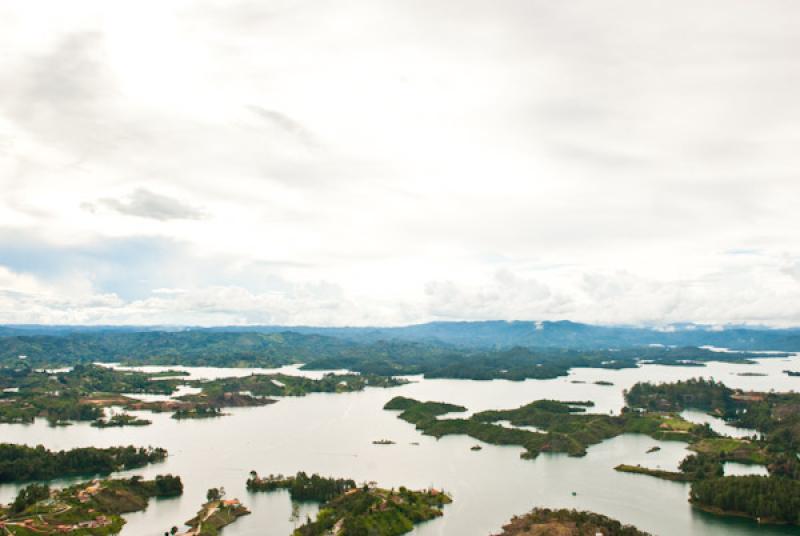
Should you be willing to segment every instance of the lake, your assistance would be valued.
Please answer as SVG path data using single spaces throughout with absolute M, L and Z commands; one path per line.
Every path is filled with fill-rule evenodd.
M 520 459 L 521 448 L 489 446 L 466 436 L 450 436 L 438 440 L 421 434 L 381 406 L 398 394 L 423 400 L 439 400 L 464 405 L 471 411 L 513 408 L 537 399 L 592 400 L 598 413 L 618 412 L 623 404 L 623 390 L 640 381 L 662 382 L 701 376 L 712 377 L 736 388 L 785 391 L 800 388 L 800 378 L 783 375 L 783 369 L 800 369 L 800 357 L 762 359 L 755 365 L 712 363 L 703 368 L 647 365 L 632 370 L 574 369 L 569 376 L 550 380 L 507 381 L 429 380 L 413 377 L 413 383 L 395 388 L 338 394 L 315 394 L 298 398 L 280 398 L 278 403 L 262 407 L 225 409 L 230 416 L 212 419 L 175 421 L 169 414 L 141 413 L 154 422 L 151 426 L 99 429 L 85 423 L 53 428 L 40 419 L 30 425 L 0 425 L 1 441 L 63 449 L 81 446 L 149 445 L 167 448 L 170 454 L 165 462 L 126 473 L 150 477 L 168 472 L 182 476 L 186 491 L 182 497 L 152 501 L 146 511 L 129 515 L 122 536 L 157 536 L 194 516 L 210 487 L 224 486 L 229 497 L 239 497 L 253 512 L 222 531 L 227 536 L 285 536 L 317 508 L 313 505 L 300 505 L 299 522 L 290 520 L 292 509 L 287 492 L 250 494 L 244 487 L 249 472 L 293 474 L 299 470 L 375 482 L 384 487 L 441 488 L 454 496 L 443 517 L 416 527 L 414 536 L 487 535 L 498 532 L 504 522 L 537 506 L 578 508 L 596 511 L 659 535 L 774 535 L 797 534 L 799 530 L 786 527 L 764 527 L 746 520 L 716 517 L 694 510 L 687 501 L 689 485 L 614 471 L 614 466 L 624 463 L 674 470 L 687 452 L 684 443 L 657 441 L 641 435 L 623 435 L 590 447 L 584 458 L 545 454 L 532 461 Z M 187 370 L 197 379 L 276 370 L 173 367 L 140 367 L 146 371 Z M 730 432 L 729 425 L 699 412 L 687 412 L 687 417 Z M 0 502 L 12 500 L 20 486 L 0 485 Z M 729 475 L 760 469 L 729 466 Z M 307 374 L 296 367 L 283 367 L 281 373 Z M 393 445 L 373 445 L 378 438 L 397 442 Z M 469 450 L 476 442 L 484 446 L 480 452 Z M 759 372 L 766 376 L 740 376 L 744 372 Z M 592 383 L 600 380 L 614 383 L 611 387 Z M 657 444 L 662 450 L 648 454 L 647 450 Z M 731 429 L 748 436 L 753 432 Z

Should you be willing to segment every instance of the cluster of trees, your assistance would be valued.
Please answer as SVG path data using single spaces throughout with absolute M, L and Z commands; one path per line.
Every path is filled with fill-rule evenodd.
M 49 485 L 33 483 L 21 489 L 11 505 L 11 513 L 18 513 L 23 511 L 30 506 L 37 502 L 48 498 L 50 494 L 50 489 Z
M 325 502 L 348 491 L 356 488 L 356 483 L 351 479 L 344 479 L 328 477 L 323 477 L 317 474 L 308 475 L 304 472 L 299 472 L 294 476 L 271 475 L 264 478 L 259 477 L 256 472 L 252 471 L 250 477 L 247 481 L 247 489 L 253 491 L 273 491 L 279 489 L 285 489 L 289 490 L 291 498 L 298 501 L 306 501 Z
M 175 476 L 171 474 L 167 474 L 165 475 L 157 475 L 153 481 L 154 489 L 154 496 L 159 497 L 167 497 L 178 496 L 183 493 L 183 485 L 180 476 Z
M 0 388 L 15 387 L 23 393 L 63 392 L 80 395 L 98 392 L 111 393 L 146 393 L 170 395 L 180 380 L 167 378 L 152 381 L 165 374 L 151 374 L 133 371 L 121 371 L 89 363 L 74 362 L 71 369 L 65 371 L 51 372 L 33 368 L 26 361 L 20 366 L 13 368 L 0 368 Z M 170 372 L 169 376 L 181 374 L 177 372 Z
M 272 375 L 264 374 L 253 374 L 249 376 L 222 378 L 202 383 L 203 393 L 211 399 L 216 399 L 226 392 L 231 393 L 248 392 L 255 396 L 302 396 L 315 392 L 346 392 L 363 390 L 366 386 L 383 387 L 392 387 L 407 383 L 406 381 L 390 377 L 383 376 L 352 374 L 327 374 L 319 379 L 279 374 Z
M 99 419 L 93 422 L 91 426 L 101 428 L 132 426 L 143 426 L 150 425 L 152 421 L 145 419 L 141 419 L 129 414 L 122 413 L 116 414 L 107 419 Z
M 102 408 L 88 404 L 82 404 L 77 396 L 65 393 L 60 393 L 56 395 L 30 395 L 24 394 L 15 396 L 12 400 L 0 405 L 0 423 L 32 423 L 38 417 L 45 417 L 52 426 L 70 421 L 93 421 L 104 416 Z
M 717 512 L 744 515 L 757 519 L 763 522 L 800 524 L 800 481 L 777 477 L 751 476 L 730 476 L 696 481 L 692 485 L 690 495 L 691 502 L 702 508 Z
M 445 493 L 434 491 L 414 491 L 401 487 L 398 491 L 369 488 L 365 486 L 338 496 L 323 504 L 315 521 L 304 524 L 295 531 L 295 536 L 321 536 L 330 534 L 333 527 L 341 522 L 341 534 L 356 536 L 371 536 L 377 534 L 384 536 L 396 536 L 412 531 L 415 524 L 443 515 L 440 507 L 452 501 Z
M 508 524 L 503 527 L 503 532 L 496 536 L 520 536 L 540 533 L 534 530 L 539 526 L 548 534 L 609 534 L 617 536 L 649 536 L 649 534 L 641 531 L 631 525 L 624 525 L 618 521 L 597 513 L 565 509 L 555 510 L 544 508 L 537 508 L 523 516 L 515 516 Z
M 692 480 L 696 480 L 720 477 L 724 476 L 724 467 L 723 462 L 719 456 L 711 454 L 698 453 L 687 456 L 679 463 L 679 470 Z
M 41 445 L 34 447 L 5 443 L 0 446 L 0 483 L 36 480 L 45 480 L 83 474 L 107 474 L 115 471 L 140 467 L 152 463 L 164 460 L 167 455 L 166 450 L 159 448 L 137 448 L 132 446 L 103 448 L 86 447 L 54 452 Z
M 222 416 L 223 414 L 220 408 L 206 405 L 199 405 L 192 408 L 182 408 L 175 411 L 172 416 L 173 419 L 187 419 L 210 418 Z
M 121 417 L 111 421 L 99 421 L 103 416 L 103 408 L 86 399 L 100 393 L 110 393 L 114 394 L 134 392 L 140 393 L 171 394 L 180 381 L 174 379 L 152 380 L 153 375 L 128 371 L 118 371 L 95 365 L 78 363 L 69 371 L 52 372 L 38 371 L 26 366 L 15 369 L 0 367 L 0 387 L 14 390 L 0 393 L 0 423 L 32 423 L 36 417 L 44 417 L 53 425 L 63 424 L 72 421 L 96 421 L 98 427 L 148 424 Z
M 629 407 L 642 408 L 655 411 L 680 411 L 686 408 L 694 408 L 717 412 L 728 417 L 735 417 L 735 405 L 732 396 L 734 391 L 723 384 L 712 379 L 697 378 L 671 383 L 656 384 L 645 382 L 634 385 L 630 390 L 625 392 L 626 401 Z

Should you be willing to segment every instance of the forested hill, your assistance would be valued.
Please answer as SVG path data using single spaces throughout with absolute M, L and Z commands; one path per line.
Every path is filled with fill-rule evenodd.
M 567 374 L 572 367 L 634 368 L 643 360 L 668 365 L 688 365 L 701 366 L 708 361 L 748 362 L 765 354 L 721 352 L 692 347 L 645 346 L 605 349 L 529 348 L 519 346 L 511 348 L 468 348 L 436 342 L 393 340 L 367 342 L 309 333 L 283 332 L 270 333 L 204 330 L 130 332 L 103 330 L 51 335 L 0 336 L 0 367 L 10 365 L 15 368 L 24 363 L 30 367 L 47 368 L 91 362 L 119 362 L 136 365 L 180 365 L 236 367 L 273 367 L 302 362 L 306 368 L 319 370 L 342 369 L 383 376 L 423 374 L 427 377 L 522 380 L 528 378 L 552 378 Z
M 319 335 L 359 343 L 375 343 L 381 341 L 401 341 L 479 349 L 506 349 L 515 347 L 542 348 L 599 349 L 637 347 L 657 344 L 680 347 L 708 345 L 739 350 L 755 350 L 800 351 L 800 329 L 776 329 L 745 327 L 728 327 L 722 330 L 700 325 L 687 324 L 670 326 L 666 329 L 618 326 L 602 326 L 563 321 L 532 322 L 528 321 L 479 321 L 475 322 L 437 322 L 399 327 L 361 327 L 257 326 L 199 328 L 183 327 L 119 327 L 43 326 L 0 326 L 0 336 L 41 335 L 69 335 L 158 331 L 168 332 L 191 331 L 243 334 L 278 334 L 290 331 L 302 335 Z
M 120 331 L 73 332 L 62 335 L 44 335 L 0 336 L 0 363 L 17 362 L 21 354 L 29 364 L 36 366 L 69 365 L 79 362 L 122 362 L 138 364 L 229 366 L 258 366 L 273 367 L 288 364 L 309 361 L 320 356 L 335 356 L 348 349 L 355 349 L 358 345 L 347 340 L 317 335 L 306 335 L 289 332 L 271 333 L 232 333 L 201 330 L 175 332 L 153 331 L 132 332 Z
M 271 332 L 289 329 L 299 333 L 328 335 L 360 342 L 373 342 L 381 340 L 396 340 L 446 344 L 466 348 L 510 348 L 514 347 L 592 349 L 625 348 L 657 344 L 682 347 L 707 345 L 738 350 L 753 350 L 800 351 L 800 329 L 778 329 L 743 327 L 730 327 L 723 329 L 691 324 L 669 326 L 665 329 L 619 326 L 602 326 L 563 321 L 478 321 L 474 322 L 434 322 L 409 326 L 381 328 L 359 327 L 328 328 L 310 327 L 220 327 L 213 330 Z

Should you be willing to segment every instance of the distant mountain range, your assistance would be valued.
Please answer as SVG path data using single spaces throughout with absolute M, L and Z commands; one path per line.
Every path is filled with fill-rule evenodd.
M 603 326 L 564 321 L 476 321 L 472 322 L 435 322 L 399 327 L 322 327 L 300 326 L 227 326 L 208 328 L 177 326 L 80 326 L 6 325 L 0 326 L 0 337 L 53 337 L 125 334 L 141 332 L 159 333 L 192 332 L 242 334 L 273 334 L 290 332 L 302 335 L 324 336 L 355 343 L 368 344 L 387 341 L 412 342 L 461 348 L 480 349 L 506 349 L 516 347 L 539 348 L 596 349 L 628 348 L 654 345 L 677 346 L 711 346 L 736 350 L 759 351 L 800 351 L 800 328 L 780 329 L 735 326 L 722 328 L 691 324 L 670 325 L 664 328 L 621 326 Z M 0 349 L 11 342 L 0 340 Z M 316 339 L 314 347 L 323 342 Z

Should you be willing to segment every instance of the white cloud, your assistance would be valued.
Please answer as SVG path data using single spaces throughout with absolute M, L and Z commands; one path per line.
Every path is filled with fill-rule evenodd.
M 614 322 L 697 320 L 800 323 L 800 315 L 788 297 L 796 297 L 798 244 L 800 109 L 795 93 L 800 81 L 800 5 L 785 1 L 707 0 L 688 4 L 580 0 L 570 3 L 358 0 L 335 6 L 309 2 L 226 1 L 34 3 L 12 0 L 0 6 L 0 48 L 12 51 L 0 64 L 0 225 L 4 235 L 0 264 L 15 273 L 21 290 L 33 279 L 55 302 L 5 297 L 10 319 L 110 318 L 170 321 L 261 321 L 302 319 L 323 323 L 392 323 L 439 318 L 570 318 Z M 226 293 L 237 307 L 205 308 Z M 48 237 L 34 255 L 24 247 L 33 237 Z M 93 296 L 116 296 L 118 300 L 94 306 Z M 322 280 L 338 291 L 309 290 Z M 184 293 L 151 292 L 180 287 Z

